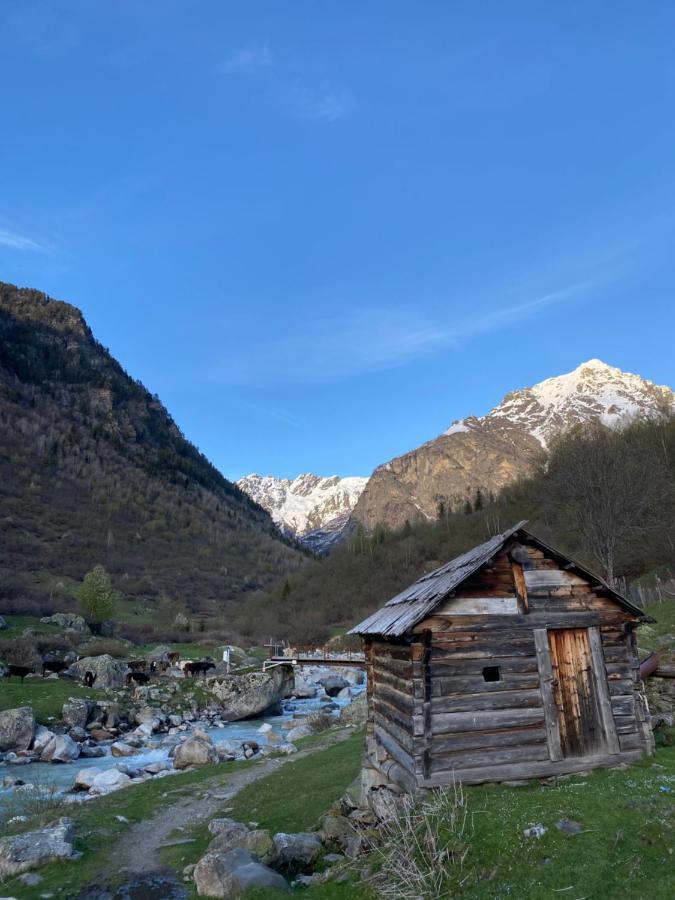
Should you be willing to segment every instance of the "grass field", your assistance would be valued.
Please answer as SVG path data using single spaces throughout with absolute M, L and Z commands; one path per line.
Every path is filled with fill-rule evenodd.
M 71 697 L 95 699 L 105 697 L 104 692 L 90 689 L 76 682 L 64 679 L 25 678 L 22 684 L 17 677 L 0 681 L 0 710 L 30 705 L 34 710 L 37 721 L 47 725 L 51 720 L 60 718 L 63 704 Z

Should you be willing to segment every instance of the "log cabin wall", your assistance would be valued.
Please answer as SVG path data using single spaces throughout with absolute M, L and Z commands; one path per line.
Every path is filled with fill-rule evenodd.
M 428 785 L 448 783 L 454 777 L 472 782 L 583 768 L 576 760 L 564 758 L 549 677 L 541 679 L 542 655 L 548 657 L 547 637 L 550 629 L 587 629 L 593 651 L 599 725 L 606 736 L 603 748 L 592 759 L 596 766 L 621 761 L 616 754 L 625 752 L 635 759 L 644 748 L 644 734 L 636 701 L 637 659 L 630 633 L 624 626 L 635 619 L 581 577 L 535 547 L 511 544 L 461 584 L 454 594 L 414 629 L 413 649 L 421 664 L 412 672 L 413 723 L 412 759 L 418 783 Z M 379 717 L 388 712 L 381 703 Z M 376 676 L 375 695 L 380 691 Z M 379 729 L 386 728 L 380 717 Z

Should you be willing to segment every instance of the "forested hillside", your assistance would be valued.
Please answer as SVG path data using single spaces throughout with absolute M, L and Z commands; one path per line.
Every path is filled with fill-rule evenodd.
M 36 292 L 0 282 L 0 611 L 27 609 L 30 603 L 63 603 L 87 570 L 100 562 L 112 573 L 115 586 L 127 596 L 150 599 L 168 598 L 179 608 L 223 615 L 223 604 L 268 585 L 303 561 L 300 552 L 280 536 L 267 513 L 235 485 L 225 479 L 183 435 L 158 398 L 132 379 L 94 338 L 79 309 Z
M 675 565 L 675 418 L 665 417 L 655 421 L 639 422 L 614 432 L 598 424 L 575 429 L 556 442 L 539 473 L 508 488 L 493 500 L 477 492 L 461 513 L 451 513 L 440 503 L 436 521 L 407 523 L 395 532 L 377 526 L 370 535 L 360 528 L 328 558 L 310 563 L 269 592 L 260 592 L 238 612 L 237 626 L 251 634 L 270 634 L 298 641 L 324 640 L 336 627 L 353 625 L 415 579 L 521 519 L 530 520 L 527 528 L 611 581 L 638 578 Z

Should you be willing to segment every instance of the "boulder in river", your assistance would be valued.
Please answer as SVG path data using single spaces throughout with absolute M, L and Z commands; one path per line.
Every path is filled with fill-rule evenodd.
M 126 663 L 115 659 L 107 654 L 95 657 L 85 657 L 77 661 L 67 670 L 68 674 L 78 678 L 83 678 L 86 672 L 90 671 L 96 676 L 93 687 L 97 689 L 114 689 L 124 687 L 128 668 Z
M 46 761 L 54 763 L 64 763 L 71 762 L 78 758 L 80 754 L 80 747 L 68 734 L 54 734 L 42 751 L 40 758 L 42 761 Z
M 91 785 L 90 794 L 106 794 L 117 790 L 127 786 L 131 781 L 130 777 L 116 768 L 111 768 L 97 773 Z
M 27 750 L 33 741 L 35 730 L 35 722 L 33 710 L 30 706 L 0 711 L 0 751 L 10 751 Z
M 197 731 L 176 747 L 173 756 L 173 764 L 176 769 L 183 769 L 193 766 L 201 766 L 219 762 L 218 750 L 205 732 Z
M 281 875 L 259 862 L 252 852 L 239 848 L 223 853 L 208 853 L 200 859 L 195 868 L 193 876 L 199 896 L 230 899 L 237 897 L 244 891 L 250 888 L 288 890 L 289 886 Z
M 257 672 L 238 675 L 212 676 L 206 680 L 207 687 L 218 699 L 223 709 L 223 718 L 232 721 L 254 717 L 263 713 L 271 708 L 278 707 L 292 686 L 293 675 L 291 666 L 281 665 L 264 672 Z
M 32 748 L 35 753 L 40 754 L 54 736 L 54 733 L 44 726 L 40 725 L 36 725 Z
M 117 757 L 122 757 L 131 756 L 137 753 L 137 749 L 122 741 L 115 741 L 110 748 L 111 755 Z
M 332 697 L 338 695 L 340 691 L 349 686 L 349 682 L 340 675 L 333 673 L 320 679 L 318 683 L 322 685 L 327 695 Z
M 0 879 L 17 875 L 27 870 L 51 863 L 56 860 L 77 858 L 78 855 L 74 849 L 74 822 L 68 818 L 61 818 L 42 829 L 0 838 Z

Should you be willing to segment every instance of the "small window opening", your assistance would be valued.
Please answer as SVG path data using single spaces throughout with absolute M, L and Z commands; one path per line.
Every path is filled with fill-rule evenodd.
M 483 668 L 483 677 L 485 682 L 496 682 L 500 681 L 500 671 L 498 666 L 488 666 Z

